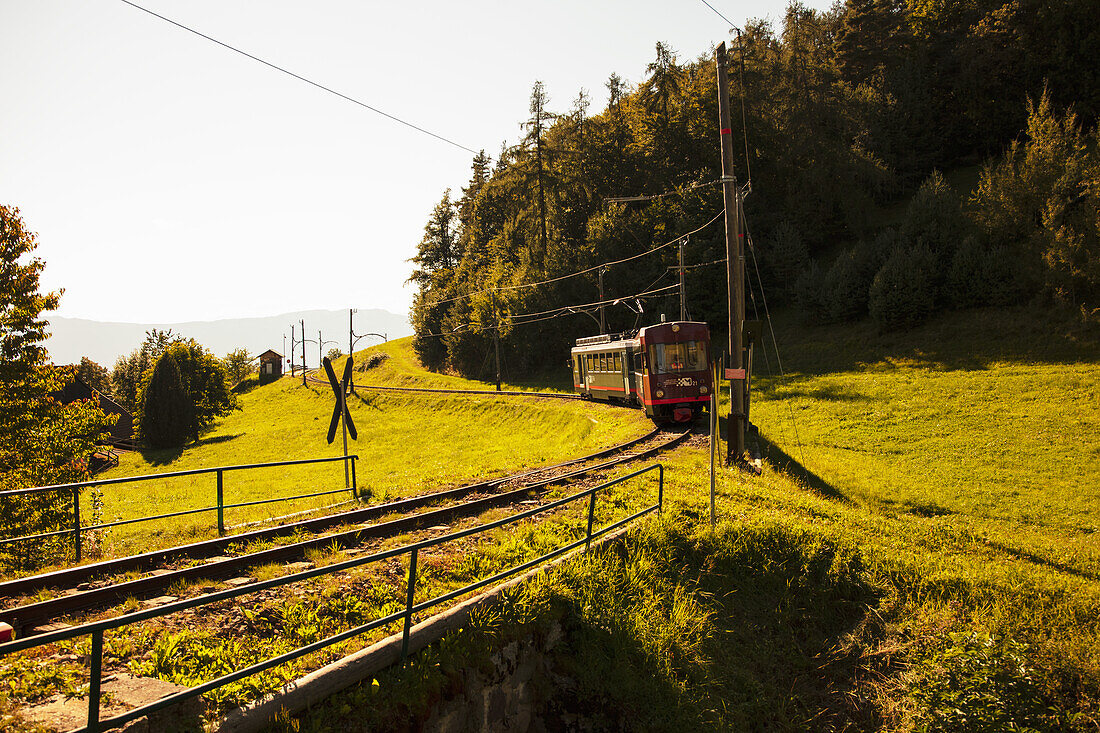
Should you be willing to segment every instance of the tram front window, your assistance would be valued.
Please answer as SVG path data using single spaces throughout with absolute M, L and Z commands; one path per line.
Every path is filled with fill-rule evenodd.
M 704 371 L 708 368 L 705 342 L 689 341 L 684 343 L 664 344 L 652 344 L 649 348 L 650 364 L 653 372 L 658 374 L 691 371 Z

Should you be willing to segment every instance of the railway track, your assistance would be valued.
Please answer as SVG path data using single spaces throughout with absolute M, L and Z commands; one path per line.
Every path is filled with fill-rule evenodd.
M 177 583 L 236 577 L 250 567 L 302 559 L 309 550 L 334 547 L 353 548 L 369 540 L 383 539 L 477 515 L 489 509 L 529 499 L 532 493 L 636 460 L 647 458 L 686 440 L 691 431 L 678 432 L 667 440 L 659 428 L 644 436 L 602 451 L 552 466 L 433 493 L 298 522 L 9 581 L 0 584 L 0 598 L 14 599 L 49 588 L 66 590 L 65 594 L 42 601 L 23 602 L 0 612 L 0 619 L 12 625 L 22 636 L 33 635 L 36 629 L 79 611 L 104 607 L 126 599 L 153 598 Z M 233 546 L 276 539 L 305 532 L 319 532 L 349 525 L 357 526 L 233 557 L 221 557 Z M 151 575 L 92 588 L 77 589 L 90 581 L 132 571 L 153 571 Z M 183 568 L 164 568 L 173 562 L 203 560 L 208 562 Z M 368 524 L 390 514 L 407 514 L 378 524 Z M 458 502 L 441 507 L 427 508 L 441 502 Z
M 494 396 L 509 396 L 538 397 L 555 399 L 576 400 L 582 399 L 581 395 L 574 394 L 538 392 L 455 389 L 366 385 L 354 384 L 350 385 L 355 389 L 360 389 L 368 391 L 381 391 L 450 394 L 460 394 Z M 315 384 L 328 386 L 328 382 L 315 376 L 317 370 L 311 370 L 306 372 L 306 380 Z

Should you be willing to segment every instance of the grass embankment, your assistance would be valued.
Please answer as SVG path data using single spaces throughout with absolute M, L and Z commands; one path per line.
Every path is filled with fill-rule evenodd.
M 1074 331 L 1072 325 L 1045 322 L 1021 309 L 955 314 L 909 334 L 879 337 L 869 327 L 805 329 L 787 323 L 780 333 L 789 378 L 758 379 L 754 413 L 768 456 L 760 478 L 720 471 L 717 533 L 706 527 L 706 451 L 684 450 L 670 461 L 666 499 L 677 509 L 667 524 L 636 531 L 621 550 L 580 561 L 527 588 L 497 617 L 484 617 L 416 662 L 334 699 L 294 723 L 303 731 L 399 726 L 429 716 L 434 702 L 463 687 L 467 669 L 482 666 L 507 640 L 545 633 L 555 620 L 570 632 L 551 657 L 558 682 L 545 694 L 543 713 L 567 725 L 575 714 L 595 729 L 888 730 L 1095 730 L 1100 720 L 1100 521 L 1098 452 L 1100 352 L 1096 337 Z
M 349 407 L 358 431 L 358 441 L 349 441 L 349 453 L 358 454 L 357 482 L 375 502 L 572 458 L 642 434 L 650 427 L 642 417 L 632 412 L 565 401 L 502 397 L 392 393 L 363 391 L 350 398 Z M 343 455 L 340 434 L 330 446 L 324 441 L 335 400 L 330 387 L 286 377 L 272 384 L 254 388 L 241 396 L 241 409 L 220 420 L 212 432 L 181 450 L 133 452 L 123 456 L 118 467 L 99 476 L 105 478 Z M 100 521 L 112 521 L 215 505 L 217 499 L 214 473 L 104 487 Z M 228 472 L 224 479 L 226 504 L 343 488 L 344 472 L 341 462 Z M 103 556 L 121 555 L 216 536 L 213 512 L 119 527 L 110 531 L 100 550 Z M 356 362 L 361 365 L 373 354 L 384 353 L 389 356 L 373 369 L 355 373 L 355 382 L 388 385 L 486 389 L 487 384 L 425 371 L 416 364 L 408 338 L 356 353 Z M 227 526 L 332 504 L 347 497 L 339 495 L 226 510 Z M 82 518 L 94 518 L 90 495 L 83 496 Z

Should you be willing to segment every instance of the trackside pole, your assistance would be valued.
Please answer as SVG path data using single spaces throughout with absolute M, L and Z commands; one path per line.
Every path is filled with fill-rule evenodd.
M 346 388 L 341 384 L 340 394 L 341 404 L 341 421 L 343 441 L 343 447 L 345 482 L 345 488 L 351 487 L 348 460 L 348 434 L 345 416 L 347 415 L 346 400 Z M 350 361 L 351 357 L 350 352 L 348 358 Z
M 715 499 L 715 488 L 716 484 L 715 467 L 717 448 L 716 442 L 717 434 L 718 388 L 719 383 L 717 378 L 718 372 L 718 364 L 716 360 L 712 365 L 712 372 L 715 378 L 713 382 L 715 388 L 711 390 L 710 419 L 710 517 L 712 531 L 715 527 L 716 522 Z
M 727 249 L 728 305 L 729 317 L 729 351 L 732 369 L 730 380 L 730 410 L 727 441 L 727 464 L 740 464 L 744 459 L 745 438 L 744 411 L 744 372 L 742 331 L 745 312 L 743 235 L 740 218 L 740 193 L 733 169 L 733 150 L 729 106 L 725 43 L 721 43 L 716 50 L 716 58 L 722 170 L 722 183 L 725 213 L 725 229 Z

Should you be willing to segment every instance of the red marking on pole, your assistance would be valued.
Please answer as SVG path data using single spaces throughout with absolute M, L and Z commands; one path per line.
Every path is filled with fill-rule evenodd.
M 729 134 L 732 132 L 730 128 L 723 128 L 720 130 L 720 134 L 724 135 Z
M 724 370 L 724 375 L 726 379 L 735 380 L 742 380 L 746 379 L 746 369 L 730 369 L 728 368 Z

